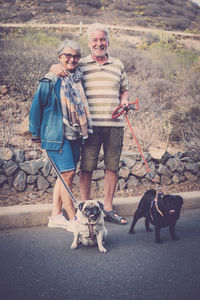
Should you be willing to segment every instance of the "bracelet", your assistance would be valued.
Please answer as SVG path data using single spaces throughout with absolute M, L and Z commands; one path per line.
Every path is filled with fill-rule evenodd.
M 31 140 L 33 143 L 40 143 L 41 141 L 41 139 L 37 137 L 32 137 Z

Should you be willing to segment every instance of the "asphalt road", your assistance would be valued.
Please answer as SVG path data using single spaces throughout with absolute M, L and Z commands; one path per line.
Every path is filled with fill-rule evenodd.
M 73 234 L 61 229 L 50 229 L 46 227 L 38 227 L 0 231 L 0 300 L 38 300 L 42 299 L 55 300 L 102 300 L 122 299 L 143 300 L 200 300 L 200 209 L 183 212 L 177 224 L 177 233 L 180 237 L 180 241 L 171 241 L 167 228 L 160 231 L 164 242 L 160 245 L 154 243 L 154 233 L 146 233 L 143 219 L 136 224 L 136 234 L 128 234 L 131 218 L 128 225 L 124 226 L 107 223 L 108 234 L 106 246 L 109 251 L 105 254 L 101 254 L 96 247 L 82 247 L 76 250 L 70 250 Z

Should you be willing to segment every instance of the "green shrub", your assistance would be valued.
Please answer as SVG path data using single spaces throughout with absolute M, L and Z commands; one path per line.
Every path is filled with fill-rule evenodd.
M 24 44 L 24 45 L 35 46 L 35 45 L 40 46 L 45 46 L 49 47 L 51 46 L 55 46 L 59 45 L 60 41 L 60 39 L 54 35 L 53 35 L 48 32 L 43 31 L 41 30 L 37 30 L 29 28 L 25 28 L 22 32 L 21 39 Z
M 6 84 L 17 92 L 21 94 L 23 100 L 31 100 L 36 90 L 38 84 L 38 80 L 47 73 L 51 64 L 57 62 L 55 52 L 61 41 L 59 34 L 57 36 L 49 31 L 42 30 L 28 29 L 22 29 L 21 34 L 9 35 L 7 39 L 1 40 L 1 51 L 0 62 L 2 73 L 1 80 L 1 84 Z M 67 38 L 71 38 L 70 34 Z
M 48 70 L 51 64 L 56 61 L 55 51 L 60 42 L 59 38 L 55 37 L 44 32 L 30 29 L 23 29 L 20 35 L 14 36 L 15 37 L 9 35 L 8 38 L 1 41 L 1 51 L 0 62 L 2 73 L 1 83 L 7 85 L 16 91 L 20 93 L 23 99 L 22 100 L 32 99 L 33 96 L 36 90 L 39 78 L 45 74 Z
M 48 70 L 50 65 L 55 59 L 55 50 L 53 47 L 49 51 L 49 47 L 41 48 L 40 46 L 34 45 L 34 47 L 25 42 L 24 44 L 19 41 L 13 40 L 15 41 L 9 40 L 11 41 L 5 41 L 1 53 L 0 62 L 2 70 L 2 77 L 1 82 L 6 85 L 13 88 L 22 95 L 22 100 L 32 99 L 34 93 L 36 89 L 37 83 L 40 77 L 44 75 Z
M 139 142 L 143 147 L 147 148 L 152 145 L 158 145 L 159 141 L 167 142 L 178 142 L 187 146 L 196 145 L 200 144 L 199 129 L 199 121 L 200 108 L 198 104 L 200 97 L 200 55 L 190 50 L 186 50 L 179 46 L 171 36 L 155 30 L 155 34 L 146 34 L 144 40 L 146 44 L 146 50 L 137 49 L 134 45 L 111 34 L 109 51 L 110 55 L 117 57 L 124 63 L 128 76 L 130 86 L 131 102 L 138 98 L 140 109 L 136 112 L 130 112 L 130 120 L 136 132 Z M 66 36 L 63 31 L 23 29 L 13 34 L 6 31 L 6 35 L 1 32 L 3 38 L 0 41 L 1 52 L 0 61 L 2 75 L 0 80 L 0 84 L 5 84 L 17 93 L 21 100 L 29 100 L 30 104 L 36 91 L 38 80 L 48 71 L 51 64 L 57 62 L 55 51 L 58 45 Z M 87 39 L 85 35 L 78 37 L 69 33 L 67 37 L 79 41 L 82 52 L 82 56 L 89 55 L 89 50 L 87 43 Z

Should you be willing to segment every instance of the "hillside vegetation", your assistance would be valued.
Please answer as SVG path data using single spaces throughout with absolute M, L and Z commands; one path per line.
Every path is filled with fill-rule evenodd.
M 175 146 L 181 149 L 194 149 L 200 146 L 199 120 L 200 116 L 200 50 L 199 41 L 190 40 L 182 42 L 163 30 L 158 31 L 155 27 L 166 29 L 187 30 L 193 32 L 197 32 L 199 21 L 199 10 L 196 5 L 184 0 L 165 0 L 111 1 L 96 0 L 74 1 L 21 1 L 7 0 L 0 3 L 4 8 L 4 13 L 1 12 L 1 22 L 25 22 L 29 21 L 40 22 L 69 22 L 79 23 L 81 19 L 87 23 L 94 21 L 107 21 L 107 24 L 130 25 L 138 24 L 156 29 L 152 33 L 114 32 L 110 32 L 110 54 L 120 58 L 125 65 L 128 74 L 131 94 L 133 102 L 138 97 L 140 108 L 138 112 L 130 112 L 129 117 L 139 141 L 144 150 L 152 146 Z M 1 54 L 0 59 L 1 71 L 0 86 L 5 85 L 9 92 L 9 97 L 1 95 L 2 100 L 0 105 L 1 117 L 1 146 L 14 144 L 12 137 L 17 134 L 20 122 L 28 115 L 30 105 L 38 83 L 38 79 L 48 71 L 50 65 L 58 60 L 55 57 L 55 50 L 60 41 L 67 37 L 75 39 L 80 43 L 83 56 L 88 54 L 88 50 L 85 33 L 73 32 L 69 29 L 53 29 L 49 30 L 39 29 L 1 29 L 0 42 Z M 127 148 L 134 147 L 134 142 L 128 129 L 126 129 L 125 144 Z M 194 48 L 192 42 L 198 46 Z
M 72 23 L 77 24 L 81 21 L 85 23 L 91 23 L 95 21 L 99 21 L 115 25 L 127 25 L 131 26 L 135 25 L 176 30 L 195 30 L 199 29 L 200 19 L 200 9 L 198 5 L 188 0 L 136 0 L 132 1 L 126 0 L 71 0 L 32 0 L 1 0 L 0 3 L 1 7 L 0 16 L 0 20 L 5 23 L 12 22 L 38 22 L 55 23 L 59 22 L 64 23 Z

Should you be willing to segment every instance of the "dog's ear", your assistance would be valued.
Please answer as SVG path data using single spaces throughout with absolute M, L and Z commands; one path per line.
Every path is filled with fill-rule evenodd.
M 103 204 L 99 201 L 97 201 L 99 205 L 101 210 L 103 210 Z
M 82 211 L 83 206 L 85 203 L 86 202 L 81 202 L 78 206 L 79 210 Z
M 182 206 L 184 202 L 183 203 L 183 198 L 181 196 L 177 196 L 178 201 L 180 205 L 181 206 Z

